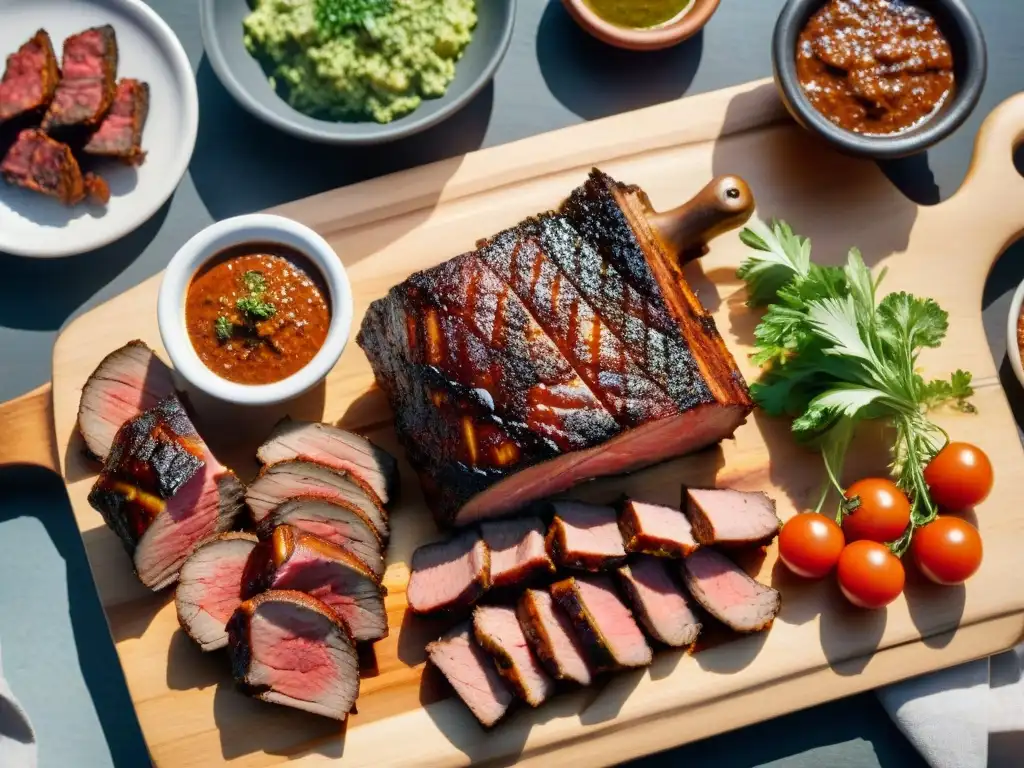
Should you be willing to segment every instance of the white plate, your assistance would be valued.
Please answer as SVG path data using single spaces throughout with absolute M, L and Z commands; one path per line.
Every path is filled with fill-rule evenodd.
M 140 168 L 130 168 L 114 161 L 102 163 L 96 170 L 108 181 L 113 195 L 106 208 L 85 204 L 68 208 L 52 198 L 13 187 L 0 180 L 0 251 L 31 257 L 58 257 L 85 252 L 107 244 L 131 232 L 147 220 L 171 197 L 188 166 L 195 144 L 198 126 L 198 97 L 194 77 L 186 53 L 168 25 L 141 0 L 0 0 L 0 62 L 43 27 L 50 35 L 59 59 L 64 38 L 90 27 L 109 24 L 116 30 L 119 52 L 118 78 L 137 78 L 150 84 L 150 111 L 141 143 L 148 156 Z

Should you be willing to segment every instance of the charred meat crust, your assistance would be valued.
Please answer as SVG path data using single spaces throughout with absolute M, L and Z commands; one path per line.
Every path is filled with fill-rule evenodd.
M 550 675 L 557 680 L 574 683 L 580 682 L 560 665 L 552 640 L 545 630 L 543 620 L 536 610 L 535 604 L 531 598 L 528 589 L 516 603 L 516 615 L 530 648 L 535 656 Z
M 618 521 L 624 544 L 627 553 L 637 553 L 666 558 L 682 558 L 693 552 L 699 545 L 691 546 L 675 540 L 650 535 L 642 531 L 639 519 L 636 515 L 634 507 L 624 499 L 621 503 Z
M 607 644 L 596 621 L 579 597 L 574 577 L 552 584 L 550 589 L 551 595 L 568 616 L 576 632 L 577 638 L 584 649 L 588 660 L 596 673 L 619 669 L 619 665 Z
M 613 570 L 626 561 L 626 556 L 612 556 L 579 552 L 574 553 L 567 550 L 565 523 L 557 514 L 553 519 L 546 537 L 546 546 L 551 559 L 559 565 L 566 568 L 596 572 Z
M 45 110 L 51 102 L 60 78 L 60 71 L 49 34 L 43 29 L 39 29 L 33 37 L 7 58 L 6 67 L 0 86 L 0 123 L 18 118 L 28 118 Z M 39 59 L 37 68 L 33 71 L 26 71 L 35 59 Z
M 538 698 L 527 686 L 520 674 L 519 666 L 514 658 L 502 644 L 483 629 L 479 624 L 475 611 L 474 615 L 473 628 L 475 640 L 492 658 L 499 673 L 512 689 L 516 696 L 532 707 L 538 707 L 544 702 L 545 698 Z
M 28 129 L 21 132 L 6 154 L 0 167 L 0 173 L 9 184 L 52 197 L 69 206 L 73 206 L 88 198 L 95 203 L 104 204 L 109 201 L 109 188 L 101 178 L 91 173 L 84 175 L 69 146 L 51 138 L 39 129 Z
M 126 78 L 117 83 L 114 99 L 109 112 L 83 148 L 82 152 L 97 156 L 117 158 L 127 165 L 138 166 L 143 164 L 147 153 L 141 149 L 142 134 L 149 114 L 150 93 L 148 84 L 131 78 Z
M 43 122 L 42 128 L 47 132 L 75 127 L 91 128 L 97 126 L 110 109 L 116 90 L 116 77 L 118 62 L 118 50 L 115 29 L 110 25 L 88 29 L 64 40 L 62 64 L 63 75 Z M 82 98 L 81 91 L 94 87 L 98 92 L 89 100 Z M 98 61 L 90 59 L 98 54 Z

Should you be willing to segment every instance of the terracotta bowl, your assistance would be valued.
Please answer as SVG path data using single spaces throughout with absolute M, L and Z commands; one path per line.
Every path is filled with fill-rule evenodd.
M 705 26 L 718 7 L 720 0 L 692 0 L 692 6 L 677 20 L 658 27 L 646 29 L 632 29 L 614 25 L 601 18 L 586 4 L 585 0 L 563 0 L 563 4 L 577 23 L 590 34 L 608 44 L 621 48 L 632 50 L 656 50 L 671 47 L 694 35 Z

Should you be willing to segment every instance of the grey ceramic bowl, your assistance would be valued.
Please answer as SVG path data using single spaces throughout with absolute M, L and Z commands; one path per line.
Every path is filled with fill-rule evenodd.
M 914 0 L 914 4 L 933 14 L 953 50 L 955 83 L 953 96 L 937 113 L 913 129 L 890 136 L 866 136 L 840 128 L 817 111 L 806 96 L 798 79 L 795 62 L 797 39 L 811 16 L 823 6 L 827 0 L 788 0 L 777 21 L 772 42 L 772 55 L 775 78 L 786 107 L 797 121 L 807 129 L 820 135 L 847 154 L 881 160 L 902 157 L 925 150 L 950 134 L 964 122 L 978 102 L 986 79 L 987 67 L 986 47 L 980 25 L 963 0 Z
M 477 0 L 478 23 L 471 42 L 458 63 L 456 76 L 443 97 L 424 101 L 415 111 L 388 124 L 369 122 L 340 122 L 320 120 L 298 112 L 277 95 L 259 62 L 248 53 L 243 42 L 243 20 L 250 11 L 249 0 L 200 0 L 201 26 L 206 52 L 212 66 L 223 85 L 245 109 L 274 127 L 304 139 L 331 144 L 375 144 L 403 138 L 439 123 L 463 107 L 488 84 L 507 51 L 514 27 L 516 0 Z

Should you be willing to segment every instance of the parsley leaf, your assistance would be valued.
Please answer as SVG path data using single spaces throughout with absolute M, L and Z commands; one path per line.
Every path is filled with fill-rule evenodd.
M 245 287 L 251 294 L 262 294 L 266 292 L 266 283 L 265 278 L 262 272 L 258 270 L 251 270 L 243 273 L 242 280 Z
M 233 334 L 234 330 L 233 324 L 228 317 L 221 315 L 215 320 L 215 333 L 218 340 L 224 342 L 230 339 Z
M 315 0 L 314 17 L 317 28 L 328 37 L 336 37 L 352 27 L 362 27 L 372 34 L 375 30 L 374 19 L 390 12 L 393 6 L 392 0 Z
M 236 308 L 251 320 L 265 320 L 273 317 L 276 313 L 276 307 L 271 303 L 263 301 L 260 297 L 252 295 L 245 297 L 240 297 L 236 302 Z

